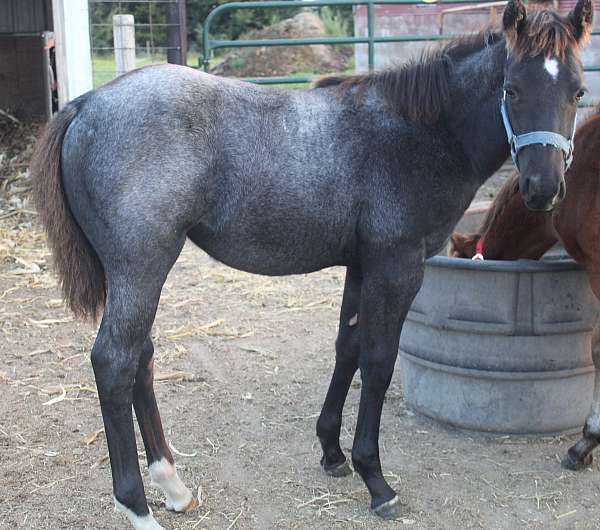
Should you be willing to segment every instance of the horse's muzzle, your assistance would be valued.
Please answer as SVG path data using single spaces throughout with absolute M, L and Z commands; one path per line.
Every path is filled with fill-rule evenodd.
M 558 188 L 554 185 L 548 184 L 548 179 L 545 179 L 538 175 L 534 175 L 528 179 L 523 183 L 523 188 L 521 192 L 524 202 L 528 209 L 535 211 L 541 211 L 546 212 L 551 210 L 555 207 L 565 198 L 566 192 L 566 185 L 563 175 L 558 180 Z

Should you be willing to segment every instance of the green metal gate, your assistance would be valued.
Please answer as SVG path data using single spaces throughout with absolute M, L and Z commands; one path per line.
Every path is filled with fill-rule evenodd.
M 368 44 L 368 65 L 370 70 L 374 69 L 375 45 L 381 43 L 432 41 L 449 40 L 454 36 L 437 34 L 421 35 L 375 36 L 375 5 L 425 5 L 440 4 L 445 5 L 476 4 L 484 8 L 486 4 L 497 4 L 496 0 L 441 0 L 430 2 L 419 0 L 270 0 L 266 1 L 233 2 L 220 5 L 210 12 L 205 21 L 203 29 L 203 54 L 200 60 L 200 67 L 208 72 L 210 59 L 214 49 L 266 46 L 294 46 L 323 44 L 330 45 L 353 44 Z M 219 40 L 210 38 L 212 22 L 224 12 L 240 9 L 271 9 L 297 7 L 352 6 L 367 5 L 367 35 L 363 37 L 350 36 L 346 37 L 298 38 L 291 39 Z M 276 84 L 309 83 L 313 78 L 306 76 L 287 76 L 285 77 L 269 77 L 246 79 L 250 81 L 261 84 Z M 584 68 L 586 72 L 600 72 L 600 65 L 591 65 Z M 591 35 L 600 35 L 600 31 L 596 30 Z

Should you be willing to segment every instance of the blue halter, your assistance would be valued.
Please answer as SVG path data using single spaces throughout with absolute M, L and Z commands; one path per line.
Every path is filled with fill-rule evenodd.
M 565 166 L 565 173 L 569 168 L 573 159 L 573 141 L 577 120 L 577 113 L 576 113 L 570 138 L 568 139 L 558 133 L 545 131 L 537 131 L 516 135 L 513 130 L 510 123 L 506 102 L 506 91 L 504 91 L 500 107 L 502 117 L 508 140 L 511 150 L 511 155 L 517 169 L 519 168 L 518 159 L 518 152 L 526 146 L 535 144 L 550 145 L 563 151 Z

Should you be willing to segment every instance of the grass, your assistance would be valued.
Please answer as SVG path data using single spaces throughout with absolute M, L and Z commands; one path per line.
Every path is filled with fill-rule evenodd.
M 96 88 L 103 85 L 115 78 L 115 61 L 114 56 L 110 53 L 103 53 L 101 54 L 93 54 L 92 59 L 93 77 L 94 87 Z M 141 51 L 136 58 L 136 68 L 154 64 L 166 63 L 166 55 L 162 53 L 158 53 L 149 55 Z M 197 53 L 191 52 L 188 55 L 188 64 L 191 66 L 197 66 L 199 57 Z

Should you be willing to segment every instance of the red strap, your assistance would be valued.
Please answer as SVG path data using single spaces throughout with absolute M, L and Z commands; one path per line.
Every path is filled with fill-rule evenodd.
M 480 254 L 483 255 L 483 242 L 484 242 L 483 238 L 480 238 L 476 244 L 475 250 L 476 252 L 476 254 Z
M 471 259 L 475 261 L 480 260 L 484 260 L 483 251 L 483 238 L 481 238 L 477 241 L 475 249 L 475 255 Z

